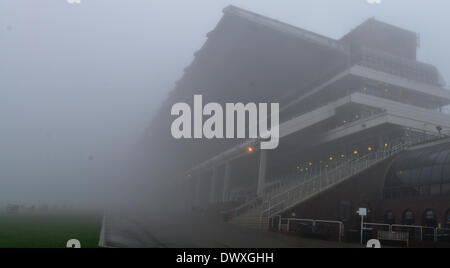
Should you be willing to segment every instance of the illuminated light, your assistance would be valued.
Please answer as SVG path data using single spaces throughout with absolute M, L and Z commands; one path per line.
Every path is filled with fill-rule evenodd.
M 329 158 L 330 161 L 333 161 L 333 157 L 331 155 Z
M 345 155 L 343 154 L 342 153 L 341 158 L 345 158 Z
M 357 155 L 359 153 L 358 150 L 356 150 L 352 153 L 355 155 Z
M 253 147 L 248 147 L 247 150 L 250 154 L 251 153 L 254 151 Z
M 314 164 L 311 162 L 309 162 L 309 166 L 312 166 Z
M 373 151 L 373 148 L 369 146 L 368 149 L 368 151 Z
M 386 149 L 389 145 L 388 143 L 385 143 L 385 144 Z

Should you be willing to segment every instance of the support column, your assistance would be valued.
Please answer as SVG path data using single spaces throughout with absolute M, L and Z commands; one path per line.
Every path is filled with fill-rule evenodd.
M 210 193 L 209 200 L 210 203 L 215 203 L 217 200 L 216 191 L 217 193 L 217 189 L 218 171 L 218 167 L 214 167 L 212 173 Z
M 201 196 L 200 198 L 201 191 L 200 187 L 201 181 L 201 177 L 202 176 L 198 177 L 194 180 L 194 201 L 193 206 L 195 207 L 199 207 L 201 202 Z
M 383 136 L 380 136 L 379 139 L 379 146 L 378 144 L 379 148 L 378 146 L 379 149 L 377 151 L 381 152 L 382 150 L 383 154 L 386 152 L 385 141 Z
M 262 196 L 264 193 L 264 191 L 266 183 L 266 174 L 267 154 L 267 150 L 260 150 L 260 154 L 259 169 L 258 175 L 257 194 L 258 196 Z
M 188 179 L 183 182 L 182 186 L 184 190 L 185 188 L 185 207 L 186 211 L 188 211 L 192 209 L 194 200 L 194 193 L 193 182 L 191 178 Z
M 222 194 L 222 201 L 225 202 L 229 201 L 230 182 L 231 174 L 231 164 L 228 160 L 225 164 L 224 179 Z

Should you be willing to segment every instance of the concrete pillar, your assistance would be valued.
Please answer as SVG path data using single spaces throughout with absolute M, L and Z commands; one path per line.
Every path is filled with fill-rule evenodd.
M 199 207 L 201 203 L 201 188 L 200 190 L 201 184 L 201 175 L 193 180 L 194 186 L 194 199 L 193 206 L 195 207 Z
M 225 164 L 224 180 L 222 194 L 222 201 L 225 202 L 229 201 L 230 182 L 231 174 L 231 164 L 228 160 Z
M 382 153 L 386 152 L 385 141 L 383 136 L 380 136 L 379 139 L 379 144 L 378 147 L 379 145 L 378 149 L 379 147 L 378 151 L 380 152 L 384 152 Z
M 188 212 L 193 206 L 194 200 L 194 195 L 193 180 L 190 178 L 186 180 L 185 181 L 182 186 L 185 190 L 185 207 Z
M 211 203 L 215 203 L 217 200 L 216 191 L 217 193 L 217 188 L 218 174 L 219 172 L 217 167 L 214 167 L 212 173 L 212 175 L 210 187 L 210 191 L 209 202 Z
M 267 156 L 267 150 L 260 150 L 260 154 L 259 169 L 258 175 L 257 194 L 258 196 L 262 196 L 264 193 L 264 191 L 266 183 L 266 176 Z

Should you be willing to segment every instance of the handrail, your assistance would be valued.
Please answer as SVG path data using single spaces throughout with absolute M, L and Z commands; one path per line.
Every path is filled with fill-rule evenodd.
M 234 216 L 238 216 L 250 211 L 260 210 L 261 217 L 265 216 L 270 217 L 279 213 L 296 203 L 309 198 L 341 182 L 347 178 L 351 177 L 384 160 L 405 150 L 412 146 L 423 143 L 423 141 L 430 142 L 430 139 L 423 139 L 423 137 L 417 137 L 416 140 L 400 143 L 393 146 L 388 150 L 384 150 L 370 153 L 357 159 L 348 160 L 338 165 L 334 168 L 326 170 L 317 174 L 313 174 L 301 181 L 291 181 L 286 184 L 282 184 L 269 194 L 261 197 L 257 197 L 252 199 L 238 207 L 227 212 Z
M 381 157 L 378 157 L 379 152 L 375 154 L 375 158 L 371 160 L 370 157 L 372 155 L 367 155 L 355 161 L 341 165 L 336 169 L 321 176 L 316 177 L 302 183 L 280 194 L 273 199 L 279 199 L 281 198 L 284 203 L 290 199 L 297 193 L 297 197 L 292 200 L 291 203 L 302 199 L 298 194 L 299 190 L 305 190 L 305 187 L 310 187 L 309 191 L 303 196 L 306 198 L 315 194 L 339 182 L 346 177 L 352 176 L 367 168 L 377 162 L 383 160 L 397 152 L 399 149 L 396 147 L 389 153 L 382 152 Z M 330 173 L 335 177 L 333 181 L 327 182 Z M 350 165 L 350 172 L 343 172 L 339 173 L 340 170 L 348 170 Z M 269 209 L 275 211 L 273 212 L 278 212 L 273 206 Z M 317 180 L 319 180 L 319 185 L 313 185 L 315 183 L 317 184 Z M 282 208 L 278 210 L 285 209 L 286 208 Z M 267 212 L 266 209 L 263 213 Z M 325 182 L 322 181 L 325 179 Z M 289 203 L 286 205 L 290 205 Z
M 351 171 L 350 176 L 354 175 L 359 172 L 359 171 L 368 167 L 368 163 L 371 155 L 375 155 L 377 160 L 379 154 L 387 155 L 381 159 L 389 158 L 392 153 L 397 151 L 397 147 L 395 146 L 389 151 L 377 152 L 363 156 L 357 159 L 353 159 L 339 165 L 332 169 L 327 170 L 324 174 L 316 174 L 299 183 L 295 184 L 290 183 L 282 186 L 278 192 L 273 195 L 269 195 L 264 197 L 258 197 L 230 211 L 233 216 L 236 216 L 241 214 L 240 212 L 248 211 L 255 208 L 255 206 L 262 204 L 264 207 L 264 203 L 271 203 L 276 205 L 269 205 L 270 208 L 264 210 L 262 214 L 275 208 L 283 204 L 285 200 L 279 202 L 275 201 L 287 193 L 293 192 L 302 187 L 308 184 L 313 183 L 319 179 L 326 177 L 330 174 L 337 173 L 341 170 L 346 170 L 350 167 Z M 278 213 L 276 210 L 273 212 Z M 329 187 L 329 184 L 325 185 Z M 344 175 L 348 175 L 344 173 Z
M 291 198 L 297 194 L 296 200 L 292 200 L 290 203 L 303 199 L 298 194 L 301 191 L 308 187 L 312 188 L 303 197 L 307 197 L 312 195 L 340 182 L 343 178 L 352 176 L 374 164 L 389 157 L 399 150 L 395 147 L 389 152 L 377 152 L 373 154 L 366 155 L 356 160 L 352 160 L 342 164 L 332 170 L 330 170 L 323 174 L 313 177 L 274 196 L 269 200 L 273 203 L 288 203 Z M 272 212 L 278 213 L 278 211 L 272 206 L 269 210 L 275 210 Z M 334 177 L 334 179 L 330 181 L 329 177 Z M 268 211 L 266 209 L 263 213 Z M 374 155 L 373 159 L 370 158 Z
M 287 224 L 286 231 L 290 233 L 290 222 L 310 222 L 314 225 L 316 225 L 316 223 L 320 223 L 337 224 L 339 227 L 339 232 L 338 236 L 339 242 L 341 242 L 344 234 L 344 224 L 342 221 L 328 220 L 322 220 L 308 219 L 288 218 L 282 218 L 282 217 L 278 215 L 272 217 L 279 217 L 278 231 L 281 231 L 282 221 L 287 221 L 286 226 Z
M 364 223 L 364 225 L 383 226 L 387 227 L 389 228 L 389 232 L 395 232 L 394 229 L 395 228 L 414 229 L 412 230 L 417 229 L 420 231 L 420 240 L 423 241 L 424 239 L 424 230 L 432 230 L 433 232 L 433 238 L 434 242 L 438 242 L 438 232 L 441 231 L 449 231 L 450 233 L 450 229 L 446 228 L 438 227 L 431 227 L 415 225 L 409 225 L 393 224 L 389 224 L 369 223 Z M 410 230 L 406 232 L 410 233 Z

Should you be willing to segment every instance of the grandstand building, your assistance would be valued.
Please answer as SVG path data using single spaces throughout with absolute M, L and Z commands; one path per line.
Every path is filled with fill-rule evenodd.
M 432 225 L 449 224 L 450 194 L 450 141 L 446 140 L 450 127 L 450 116 L 442 112 L 444 107 L 450 104 L 450 92 L 436 67 L 417 60 L 417 50 L 420 44 L 418 34 L 371 18 L 338 40 L 324 36 L 265 17 L 230 5 L 224 9 L 224 15 L 214 30 L 208 34 L 206 43 L 195 55 L 194 60 L 169 96 L 152 125 L 152 137 L 160 137 L 152 142 L 152 150 L 159 153 L 152 161 L 160 174 L 171 174 L 183 182 L 188 206 L 196 208 L 218 207 L 230 209 L 229 220 L 237 222 L 244 217 L 266 219 L 265 225 L 277 216 L 323 219 L 341 221 L 352 226 L 358 222 L 357 207 L 368 207 L 370 221 L 379 222 Z M 280 146 L 275 150 L 258 150 L 258 140 L 174 140 L 170 135 L 170 106 L 176 102 L 191 102 L 193 94 L 202 94 L 206 102 L 280 102 Z M 176 168 L 165 166 L 166 162 L 177 163 Z

